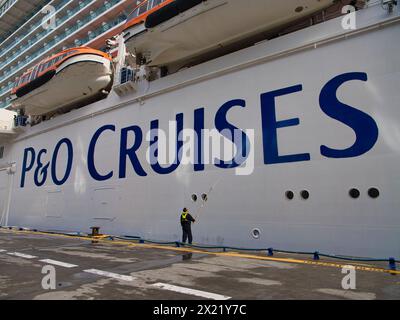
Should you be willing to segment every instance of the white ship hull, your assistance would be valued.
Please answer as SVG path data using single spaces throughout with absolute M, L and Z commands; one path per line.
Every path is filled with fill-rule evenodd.
M 400 27 L 398 13 L 390 15 L 378 6 L 359 13 L 357 32 L 343 30 L 338 19 L 255 46 L 161 79 L 139 88 L 137 92 L 124 98 L 112 94 L 106 99 L 33 127 L 6 146 L 0 176 L 4 224 L 56 230 L 89 231 L 90 226 L 100 226 L 103 233 L 138 236 L 150 239 L 177 241 L 180 237 L 179 214 L 185 205 L 199 219 L 194 226 L 195 243 L 301 250 L 374 257 L 400 257 L 399 171 L 400 155 L 400 54 Z M 245 107 L 232 107 L 226 116 L 228 122 L 240 129 L 254 129 L 254 172 L 250 175 L 238 176 L 235 169 L 222 169 L 208 164 L 203 170 L 195 171 L 193 165 L 181 165 L 170 174 L 158 174 L 145 159 L 148 146 L 145 136 L 153 120 L 159 120 L 159 127 L 168 130 L 168 123 L 182 113 L 185 128 L 193 128 L 195 110 L 204 108 L 204 128 L 213 130 L 220 107 L 235 99 L 245 100 Z M 299 118 L 297 126 L 295 121 L 281 123 L 277 136 L 279 156 L 292 155 L 292 158 L 277 158 L 267 125 L 272 114 L 265 94 L 287 88 L 275 99 L 276 121 Z M 127 148 L 133 147 L 135 135 L 129 129 L 136 125 L 143 133 L 143 140 L 136 153 L 145 175 L 126 157 L 121 157 L 121 138 L 128 129 Z M 98 175 L 105 181 L 97 181 L 90 172 L 92 158 Z M 375 200 L 366 194 L 373 186 L 381 192 Z M 358 199 L 351 198 L 348 191 L 355 187 L 362 193 Z M 301 199 L 299 193 L 306 189 L 310 195 L 308 200 Z M 285 198 L 286 191 L 294 191 L 295 197 L 290 201 Z M 251 231 L 257 227 L 261 237 L 254 239 Z M 344 82 L 334 91 L 333 79 Z M 15 175 L 5 169 L 15 163 Z M 94 140 L 94 134 L 102 127 L 106 129 Z M 205 205 L 200 198 L 202 194 L 209 194 Z M 359 111 L 348 116 L 350 110 L 346 105 Z M 199 199 L 195 204 L 191 198 L 194 193 Z M 56 145 L 60 142 L 59 152 L 55 152 Z M 96 149 L 90 151 L 91 140 Z M 328 95 L 333 92 L 337 101 Z

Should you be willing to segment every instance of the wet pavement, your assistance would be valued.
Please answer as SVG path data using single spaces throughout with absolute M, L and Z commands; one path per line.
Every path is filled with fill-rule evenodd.
M 264 260 L 267 255 L 261 254 L 250 258 L 228 253 L 208 253 L 197 250 L 191 253 L 188 249 L 180 251 L 169 248 L 136 244 L 131 245 L 118 241 L 99 241 L 93 244 L 91 240 L 0 229 L 0 300 L 38 299 L 42 300 L 65 299 L 91 300 L 96 299 L 163 300 L 190 300 L 194 299 L 227 300 L 302 299 L 324 300 L 329 299 L 357 299 L 365 300 L 384 299 L 400 299 L 400 274 L 392 275 L 386 272 L 355 270 L 356 290 L 344 290 L 342 286 L 343 278 L 348 274 L 343 274 L 341 267 L 312 264 L 312 259 L 307 263 L 295 263 L 293 259 L 307 259 L 291 255 L 279 255 L 280 261 Z M 370 264 L 357 264 L 358 269 L 369 268 Z M 382 263 L 371 267 L 387 268 L 386 264 Z M 49 287 L 55 284 L 55 289 Z

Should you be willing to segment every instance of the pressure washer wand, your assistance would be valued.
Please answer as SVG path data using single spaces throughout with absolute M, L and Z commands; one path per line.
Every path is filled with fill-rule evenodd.
M 201 211 L 206 205 L 206 203 L 208 199 L 202 199 L 203 201 L 202 205 L 200 207 L 197 211 L 197 214 L 195 215 L 195 219 L 197 222 L 200 215 Z M 206 193 L 207 197 L 211 194 L 214 189 L 221 180 L 223 178 L 219 178 L 221 179 L 218 179 L 216 183 L 210 187 L 210 188 L 207 194 Z
M 215 183 L 215 184 L 211 186 L 208 193 L 207 192 L 207 196 L 210 195 L 215 188 L 221 181 L 224 177 L 222 175 Z M 203 199 L 202 198 L 203 202 L 201 206 L 198 210 L 196 215 L 194 219 L 197 221 L 200 215 L 202 207 L 203 208 L 204 208 L 208 199 L 205 200 Z M 234 162 L 229 166 L 232 167 L 233 167 Z

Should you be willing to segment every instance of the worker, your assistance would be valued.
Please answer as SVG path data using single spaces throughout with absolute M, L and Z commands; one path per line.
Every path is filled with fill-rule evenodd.
M 186 243 L 187 239 L 189 242 L 189 244 L 192 244 L 193 238 L 191 228 L 191 224 L 195 222 L 195 220 L 190 214 L 187 208 L 184 208 L 182 213 L 181 216 L 181 224 L 183 233 L 182 242 L 185 243 Z

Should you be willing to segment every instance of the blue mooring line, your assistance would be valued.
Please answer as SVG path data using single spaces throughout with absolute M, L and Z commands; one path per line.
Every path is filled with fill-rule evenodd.
M 396 263 L 400 263 L 400 261 L 392 257 L 386 259 L 368 258 L 352 257 L 321 253 L 317 251 L 312 252 L 294 251 L 283 250 L 271 248 L 262 248 L 258 249 L 252 248 L 245 248 L 225 246 L 206 246 L 186 244 L 178 241 L 167 242 L 147 240 L 137 236 L 110 236 L 110 240 L 119 239 L 130 241 L 137 241 L 141 244 L 150 243 L 148 244 L 169 245 L 173 245 L 179 248 L 183 247 L 214 250 L 223 250 L 223 252 L 227 252 L 229 250 L 258 252 L 266 252 L 267 256 L 272 256 L 276 253 L 281 253 L 305 255 L 312 255 L 314 260 L 320 260 L 320 257 L 326 257 L 340 260 L 364 262 L 389 262 L 389 269 L 395 271 L 396 269 Z M 73 236 L 77 235 L 81 236 L 85 233 L 76 232 L 76 234 L 51 231 L 41 231 L 37 229 L 21 228 L 16 228 L 21 231 L 27 230 L 29 231 L 40 232 L 50 234 L 57 234 L 69 236 Z M 13 229 L 12 227 L 4 227 L 0 226 L 0 228 Z
M 326 257 L 335 259 L 348 261 L 369 262 L 389 262 L 389 270 L 396 270 L 396 263 L 400 263 L 400 261 L 392 257 L 387 259 L 367 258 L 352 257 L 321 253 L 317 251 L 313 252 L 293 251 L 281 250 L 270 248 L 265 249 L 265 248 L 260 249 L 252 248 L 245 248 L 225 246 L 209 246 L 193 245 L 185 244 L 179 241 L 175 242 L 161 242 L 146 240 L 140 238 L 139 243 L 144 244 L 144 243 L 159 244 L 171 244 L 177 247 L 185 247 L 202 249 L 206 249 L 223 250 L 223 252 L 227 252 L 229 250 L 245 251 L 262 252 L 266 252 L 268 256 L 272 256 L 276 253 L 283 253 L 305 255 L 312 255 L 314 260 L 320 260 L 321 257 Z

